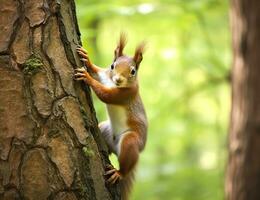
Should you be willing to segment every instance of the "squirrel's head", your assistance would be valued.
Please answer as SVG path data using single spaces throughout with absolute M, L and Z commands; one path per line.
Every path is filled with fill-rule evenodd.
M 145 47 L 145 43 L 143 42 L 138 45 L 135 50 L 135 53 L 133 57 L 127 56 L 123 54 L 123 50 L 126 44 L 126 39 L 125 35 L 121 33 L 119 42 L 114 52 L 115 57 L 113 62 L 110 68 L 110 73 L 112 81 L 118 86 L 116 87 L 130 87 L 134 84 L 136 83 L 137 77 L 137 73 L 139 69 L 139 67 L 143 57 L 142 56 Z

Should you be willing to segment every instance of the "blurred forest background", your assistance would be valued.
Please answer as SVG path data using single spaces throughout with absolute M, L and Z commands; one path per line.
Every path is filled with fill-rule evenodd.
M 95 64 L 106 67 L 112 64 L 114 50 L 121 31 L 125 31 L 128 36 L 128 44 L 124 53 L 129 55 L 133 54 L 135 45 L 142 40 L 146 40 L 148 44 L 140 69 L 139 76 L 141 95 L 145 105 L 150 124 L 149 129 L 148 142 L 145 150 L 141 155 L 132 200 L 217 200 L 224 199 L 224 177 L 227 153 L 226 146 L 230 106 L 230 86 L 229 79 L 231 59 L 231 47 L 228 13 L 229 1 L 217 0 L 152 0 L 148 1 L 134 0 L 124 0 L 120 1 L 108 0 L 76 0 L 77 12 L 83 45 L 89 52 L 90 57 Z M 105 106 L 95 97 L 95 106 L 99 122 L 106 118 Z M 114 164 L 117 158 L 112 157 Z

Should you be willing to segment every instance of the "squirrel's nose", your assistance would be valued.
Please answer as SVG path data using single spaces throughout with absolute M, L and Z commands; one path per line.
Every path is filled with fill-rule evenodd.
M 122 78 L 119 76 L 115 76 L 114 79 L 117 84 L 123 83 L 121 82 L 123 81 Z
M 119 76 L 117 79 L 116 77 L 116 82 L 121 83 L 122 81 L 122 80 Z

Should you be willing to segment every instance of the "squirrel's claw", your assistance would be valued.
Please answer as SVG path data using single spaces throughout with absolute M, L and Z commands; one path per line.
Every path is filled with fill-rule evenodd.
M 85 70 L 87 69 L 82 68 L 78 68 L 76 69 L 75 70 L 74 79 L 77 80 L 83 80 L 87 78 L 87 73 L 89 73 Z
M 118 170 L 113 171 L 115 172 L 110 172 L 113 173 L 108 179 L 107 182 L 110 184 L 115 184 L 117 181 L 122 179 L 122 177 L 120 173 L 119 174 Z
M 82 67 L 83 68 L 77 68 L 76 67 L 75 72 L 79 72 L 82 73 L 87 71 Z
M 88 52 L 83 48 L 81 47 L 77 47 L 76 50 L 78 54 L 81 58 L 80 60 L 85 63 L 86 66 L 88 67 L 92 66 L 92 64 L 88 56 Z
M 77 73 L 74 75 L 74 79 L 77 80 L 84 80 L 86 77 L 83 75 L 85 74 Z
M 110 176 L 109 177 L 107 180 L 108 183 L 111 184 L 115 184 L 117 181 L 122 179 L 122 176 L 118 170 L 111 165 L 106 165 L 106 167 L 105 167 L 107 171 L 106 171 L 104 175 L 106 176 Z
M 77 73 L 73 76 L 78 77 L 84 77 L 84 74 L 82 73 Z
M 77 47 L 76 49 L 78 53 L 86 54 L 87 56 L 88 53 L 85 49 L 81 47 Z
M 104 175 L 107 176 L 105 175 L 109 175 L 117 171 L 114 167 L 113 169 L 106 171 Z
M 74 75 L 74 80 L 80 81 L 81 80 L 85 80 L 87 78 L 83 77 L 75 77 Z
M 77 53 L 83 58 L 88 59 L 88 54 L 85 53 L 81 51 L 77 50 Z
M 88 63 L 88 59 L 83 58 L 79 59 L 83 62 Z

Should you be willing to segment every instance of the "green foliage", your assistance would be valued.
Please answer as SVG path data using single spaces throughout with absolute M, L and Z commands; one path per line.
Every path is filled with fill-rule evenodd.
M 230 60 L 230 39 L 228 25 L 228 2 L 220 0 L 205 0 L 201 1 L 189 0 L 126 0 L 120 1 L 110 0 L 104 1 L 76 0 L 78 18 L 82 35 L 83 45 L 89 52 L 91 59 L 98 65 L 106 67 L 110 65 L 113 59 L 113 53 L 120 31 L 125 31 L 128 35 L 128 42 L 125 53 L 132 56 L 136 44 L 145 39 L 149 44 L 139 71 L 140 90 L 146 109 L 150 125 L 147 145 L 145 150 L 141 155 L 138 172 L 132 199 L 153 200 L 218 200 L 224 198 L 224 171 L 226 156 L 226 137 L 230 103 L 230 86 L 228 81 Z M 104 105 L 96 99 L 95 106 L 100 122 L 106 118 Z
M 23 72 L 28 75 L 32 75 L 38 72 L 43 66 L 42 60 L 40 58 L 33 54 L 33 55 L 29 57 L 23 65 Z

